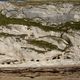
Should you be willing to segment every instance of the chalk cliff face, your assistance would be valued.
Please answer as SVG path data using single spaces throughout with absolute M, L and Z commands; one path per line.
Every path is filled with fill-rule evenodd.
M 80 64 L 80 5 L 75 5 L 71 3 L 66 3 L 52 4 L 48 4 L 33 6 L 27 7 L 29 6 L 24 7 L 20 7 L 12 5 L 11 3 L 5 2 L 0 2 L 0 12 L 1 10 L 0 17 L 1 17 L 0 22 L 0 65 L 3 66 L 10 66 L 26 64 L 23 66 L 30 67 L 39 67 L 61 65 L 66 65 L 75 64 Z
M 3 7 L 0 7 L 3 9 L 1 13 L 7 17 L 10 17 L 15 18 L 13 17 L 18 18 L 23 18 L 36 19 L 36 17 L 39 21 L 39 19 L 48 23 L 57 23 L 57 24 L 69 21 L 73 20 L 71 21 L 79 21 L 80 19 L 80 6 L 79 5 L 75 5 L 67 3 L 62 4 L 62 3 L 58 5 L 58 4 L 49 5 L 51 4 L 48 5 L 44 4 L 45 5 L 33 6 L 27 7 L 29 6 L 22 7 L 18 7 L 13 5 L 9 3 L 5 3 L 4 6 L 2 6 L 4 4 L 0 5 Z

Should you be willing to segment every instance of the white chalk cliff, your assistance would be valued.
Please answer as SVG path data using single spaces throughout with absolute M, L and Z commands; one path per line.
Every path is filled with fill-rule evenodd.
M 33 6 L 27 7 L 29 6 L 22 7 L 24 6 L 19 7 L 12 4 L 8 2 L 0 2 L 0 12 L 1 16 L 0 21 L 0 66 L 3 67 L 7 66 L 14 67 L 12 66 L 25 67 L 35 67 L 54 66 L 52 67 L 57 66 L 57 68 L 59 64 L 61 66 L 68 65 L 80 65 L 80 5 L 78 5 L 71 3 L 66 3 L 52 4 L 48 4 Z

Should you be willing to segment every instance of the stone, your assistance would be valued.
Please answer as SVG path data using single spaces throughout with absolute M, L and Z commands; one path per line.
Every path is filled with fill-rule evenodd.
M 61 67 L 67 65 L 67 66 L 72 65 L 76 65 L 74 64 L 80 65 L 80 29 L 78 25 L 76 24 L 80 24 L 79 5 L 75 6 L 72 4 L 65 3 L 57 5 L 51 4 L 42 5 L 32 6 L 31 8 L 25 7 L 21 7 L 19 8 L 10 3 L 5 3 L 7 4 L 1 2 L 0 5 L 1 14 L 7 17 L 6 19 L 10 20 L 14 19 L 14 22 L 9 24 L 9 23 L 5 25 L 1 24 L 0 25 L 0 65 L 4 67 L 28 67 L 26 68 L 33 67 L 31 68 L 38 67 Z M 17 22 L 17 20 L 19 20 L 24 21 L 23 23 Z M 24 23 L 26 20 L 26 24 L 24 24 Z M 15 24 L 15 20 L 16 18 L 16 23 Z M 8 9 L 7 7 L 8 5 Z M 74 22 L 71 22 L 72 21 Z M 79 63 L 76 63 L 77 62 Z

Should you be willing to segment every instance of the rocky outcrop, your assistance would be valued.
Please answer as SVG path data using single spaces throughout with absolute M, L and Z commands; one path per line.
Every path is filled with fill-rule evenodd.
M 51 22 L 51 24 L 55 23 L 56 24 L 63 23 L 69 21 L 79 21 L 80 19 L 80 6 L 79 5 L 75 5 L 71 3 L 66 3 L 57 5 L 56 3 L 51 5 L 52 4 L 46 5 L 46 4 L 38 6 L 32 6 L 28 7 L 28 6 L 23 7 L 19 7 L 19 8 L 9 3 L 5 3 L 4 5 L 5 6 L 1 8 L 3 9 L 1 13 L 4 15 L 6 15 L 6 17 L 10 17 L 14 18 L 12 17 L 19 18 L 28 18 L 33 19 L 37 21 L 37 20 L 41 22 L 45 22 L 50 24 Z M 1 4 L 3 5 L 2 2 Z
M 40 67 L 49 66 L 53 66 L 53 67 L 58 65 L 61 66 L 63 65 L 80 64 L 80 20 L 79 22 L 80 18 L 79 12 L 80 13 L 79 8 L 80 10 L 79 5 L 75 5 L 67 3 L 66 4 L 62 4 L 56 5 L 58 4 L 50 5 L 43 5 L 33 6 L 29 8 L 27 7 L 21 7 L 20 9 L 17 7 L 11 4 L 13 7 L 10 6 L 9 8 L 3 7 L 1 10 L 1 14 L 9 18 L 3 18 L 4 23 L 6 23 L 6 19 L 8 19 L 9 23 L 11 21 L 9 20 L 14 21 L 3 26 L 2 22 L 0 22 L 0 65 L 3 66 L 8 66 L 8 65 L 13 67 L 15 65 L 20 66 L 20 65 L 24 67 L 24 66 L 29 67 Z M 21 20 L 21 22 L 16 20 Z M 26 24 L 24 24 L 25 22 L 26 20 Z M 23 23 L 22 21 L 23 18 Z M 2 4 L 1 2 L 0 4 Z M 15 19 L 16 18 L 18 19 Z

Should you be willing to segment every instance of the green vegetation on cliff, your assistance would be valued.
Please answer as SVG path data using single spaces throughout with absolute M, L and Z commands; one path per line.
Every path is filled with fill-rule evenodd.
M 50 25 L 52 26 L 47 26 L 46 24 L 46 26 L 41 24 L 40 22 L 36 22 L 30 19 L 23 19 L 25 18 L 21 19 L 15 18 L 10 18 L 5 16 L 1 14 L 0 15 L 0 25 L 5 25 L 3 26 L 10 24 L 15 24 L 26 25 L 30 27 L 31 26 L 38 27 L 43 30 L 46 31 L 62 31 L 67 32 L 67 30 L 71 29 L 76 30 L 80 30 L 80 20 L 79 22 L 75 22 L 73 21 L 64 23 L 57 25 L 55 25 L 57 27 L 54 27 L 54 25 Z

